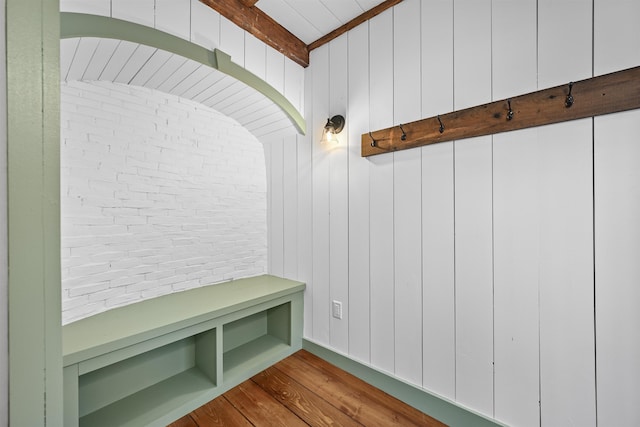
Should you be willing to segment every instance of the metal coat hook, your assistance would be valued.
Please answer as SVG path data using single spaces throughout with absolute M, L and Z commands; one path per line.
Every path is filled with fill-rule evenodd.
M 372 135 L 371 131 L 369 131 L 369 135 L 371 139 L 371 147 L 376 147 L 376 142 Z
M 569 86 L 569 92 L 565 100 L 565 106 L 566 108 L 570 108 L 573 104 L 574 102 L 574 98 L 572 94 L 572 88 L 574 83 L 570 81 Z
M 402 127 L 402 124 L 399 124 L 399 127 L 402 133 L 401 138 L 402 141 L 406 141 L 407 137 L 406 133 L 405 132 Z
M 513 119 L 514 115 L 514 113 L 511 107 L 511 101 L 512 100 L 508 99 L 508 111 L 506 117 L 507 121 L 509 121 Z
M 439 127 L 439 131 L 441 134 L 443 133 L 445 128 L 441 120 L 439 115 L 438 114 L 437 119 L 440 125 Z

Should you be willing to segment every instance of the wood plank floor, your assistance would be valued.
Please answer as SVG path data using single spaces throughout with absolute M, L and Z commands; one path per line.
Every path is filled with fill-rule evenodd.
M 306 351 L 301 350 L 170 425 L 170 427 L 254 426 L 260 427 L 283 426 L 287 427 L 308 426 L 360 426 L 375 427 L 402 426 L 439 427 L 445 425 Z

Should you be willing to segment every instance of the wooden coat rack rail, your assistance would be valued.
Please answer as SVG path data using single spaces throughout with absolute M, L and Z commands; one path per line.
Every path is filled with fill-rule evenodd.
M 616 72 L 538 91 L 421 120 L 363 134 L 361 138 L 361 155 L 364 157 L 401 150 L 442 142 L 492 134 L 607 114 L 640 108 L 640 66 Z

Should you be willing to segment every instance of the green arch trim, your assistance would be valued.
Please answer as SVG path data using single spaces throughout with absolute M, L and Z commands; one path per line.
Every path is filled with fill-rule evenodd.
M 127 21 L 103 16 L 65 12 L 60 14 L 60 39 L 84 37 L 106 38 L 123 40 L 141 44 L 167 51 L 195 61 L 220 71 L 246 84 L 264 95 L 278 106 L 289 118 L 297 130 L 304 135 L 306 131 L 306 122 L 298 110 L 283 95 L 261 78 L 242 67 L 232 62 L 229 55 L 218 49 L 212 51 L 191 42 L 156 29 Z

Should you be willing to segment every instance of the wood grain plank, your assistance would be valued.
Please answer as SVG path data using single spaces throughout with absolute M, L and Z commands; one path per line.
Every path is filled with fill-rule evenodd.
M 202 0 L 200 1 L 215 10 L 235 24 L 285 55 L 297 63 L 305 67 L 309 66 L 309 52 L 305 43 L 300 40 L 263 12 L 258 7 L 248 7 L 240 0 Z
M 195 425 L 199 427 L 206 427 L 229 426 L 240 427 L 253 425 L 224 397 L 221 396 L 200 407 L 190 414 L 192 418 L 196 423 Z M 191 424 L 185 424 L 185 427 L 191 427 Z M 170 426 L 173 427 L 183 427 L 181 426 Z
M 280 402 L 304 421 L 313 426 L 358 426 L 362 425 L 303 386 L 280 370 L 272 367 L 253 377 L 252 380 L 268 393 L 275 399 Z
M 640 108 L 640 66 L 630 69 L 575 82 L 571 91 L 575 101 L 571 108 L 565 107 L 565 99 L 569 92 L 569 83 L 538 91 L 445 114 L 439 116 L 444 126 L 444 131 L 440 134 L 438 116 L 428 118 L 403 125 L 407 140 L 401 140 L 401 129 L 397 126 L 363 134 L 361 140 L 363 157 L 412 148 L 447 141 L 487 135 L 545 125 Z M 506 116 L 509 109 L 509 101 L 514 115 L 513 120 L 507 120 Z M 371 136 L 377 142 L 372 147 Z
M 395 398 L 315 356 L 307 351 L 302 350 L 275 365 L 275 367 L 288 375 L 293 376 L 303 385 L 316 391 L 318 395 L 360 423 L 372 426 L 417 426 L 428 427 L 445 425 L 416 409 L 404 404 Z
M 168 425 L 167 427 L 199 427 L 190 415 L 185 415 L 185 416 Z
M 292 412 L 288 410 L 255 383 L 250 380 L 248 380 L 224 394 L 225 398 L 252 423 L 255 427 L 281 426 L 294 427 L 299 426 L 303 427 L 307 425 Z

